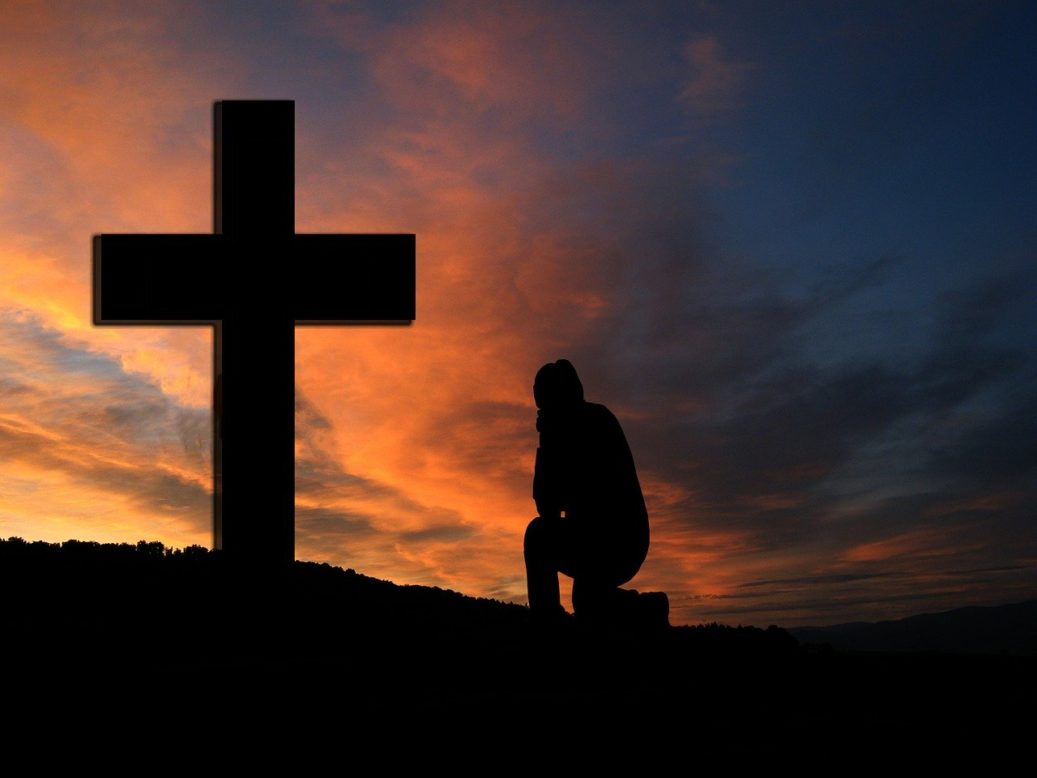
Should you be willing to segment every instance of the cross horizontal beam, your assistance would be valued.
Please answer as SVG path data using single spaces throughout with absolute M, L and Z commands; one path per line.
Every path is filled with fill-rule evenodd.
M 266 236 L 256 241 L 228 235 L 153 234 L 149 235 L 95 235 L 93 256 L 94 320 L 95 324 L 145 324 L 149 325 L 212 324 L 250 309 L 262 309 L 266 315 L 293 320 L 298 324 L 408 323 L 415 318 L 415 236 L 411 234 L 337 234 Z

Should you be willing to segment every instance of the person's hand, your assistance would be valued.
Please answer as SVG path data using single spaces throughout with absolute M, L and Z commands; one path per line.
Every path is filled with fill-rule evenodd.
M 537 500 L 536 503 L 538 513 L 540 517 L 548 520 L 559 519 L 561 512 L 559 508 L 550 506 L 544 500 Z

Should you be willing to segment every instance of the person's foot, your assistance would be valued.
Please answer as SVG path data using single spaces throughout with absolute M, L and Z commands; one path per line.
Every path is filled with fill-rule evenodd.
M 593 626 L 609 626 L 638 631 L 669 628 L 669 604 L 667 595 L 663 592 L 639 592 L 633 589 L 614 588 L 603 596 L 590 601 L 586 597 L 577 612 L 577 619 Z
M 570 623 L 572 618 L 564 609 L 560 604 L 551 608 L 531 608 L 530 611 L 534 628 L 548 630 L 559 628 Z
M 658 628 L 669 627 L 669 604 L 668 597 L 665 592 L 644 592 L 638 596 L 638 606 L 644 625 L 650 628 Z

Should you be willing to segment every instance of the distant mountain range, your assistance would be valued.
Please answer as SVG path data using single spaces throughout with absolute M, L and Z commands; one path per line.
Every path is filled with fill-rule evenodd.
M 1014 604 L 990 607 L 967 607 L 948 611 L 874 623 L 858 622 L 821 627 L 798 627 L 787 630 L 803 644 L 830 644 L 834 649 L 866 651 L 932 651 L 1037 655 L 1037 599 Z

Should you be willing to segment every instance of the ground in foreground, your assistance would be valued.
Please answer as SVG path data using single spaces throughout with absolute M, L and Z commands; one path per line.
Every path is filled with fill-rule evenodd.
M 231 731 L 287 742 L 321 732 L 361 740 L 367 732 L 555 733 L 565 739 L 578 730 L 613 748 L 651 738 L 760 744 L 814 741 L 857 743 L 879 737 L 885 742 L 918 742 L 922 732 L 1003 739 L 1027 734 L 1033 726 L 1037 663 L 1034 657 L 927 653 L 842 652 L 799 643 L 783 630 L 702 626 L 637 633 L 584 628 L 574 621 L 544 628 L 532 622 L 526 608 L 424 587 L 403 587 L 325 565 L 299 562 L 275 579 L 255 579 L 229 567 L 221 555 L 196 548 L 170 554 L 158 544 L 119 546 L 72 542 L 60 545 L 0 540 L 0 578 L 5 596 L 2 642 L 4 708 L 23 728 L 46 727 L 56 732 L 93 727 L 156 732 L 177 726 L 206 737 Z

